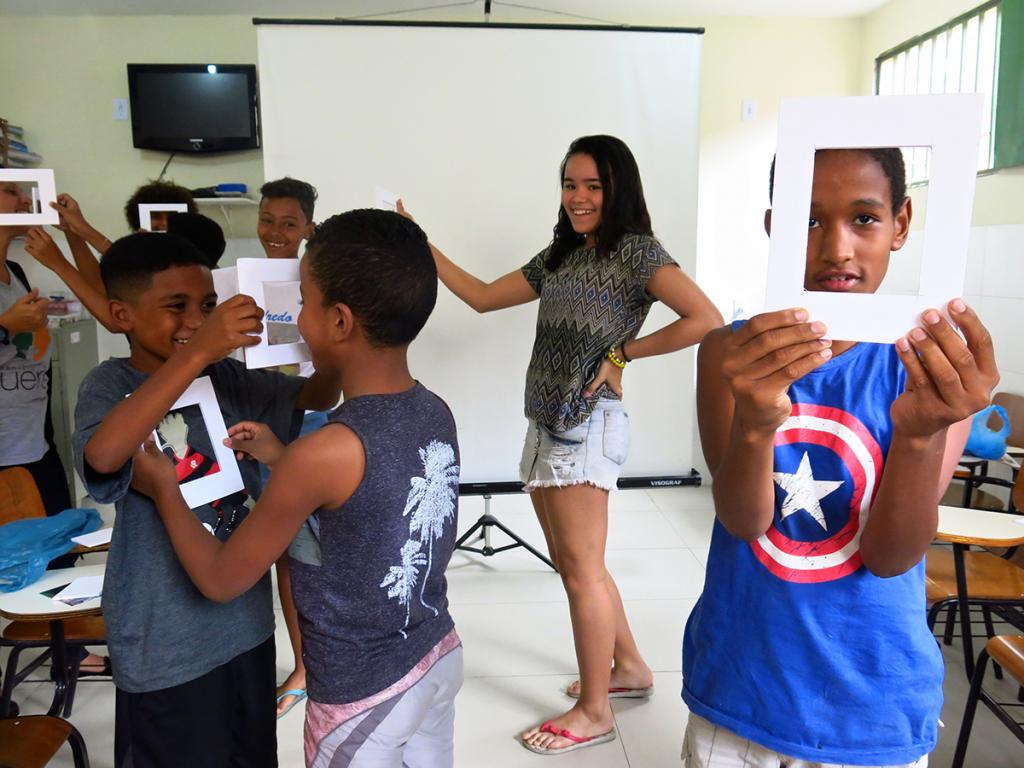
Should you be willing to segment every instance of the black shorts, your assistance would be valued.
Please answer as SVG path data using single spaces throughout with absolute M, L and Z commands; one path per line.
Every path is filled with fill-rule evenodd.
M 274 639 L 272 635 L 268 640 L 197 679 L 171 688 L 142 693 L 116 692 L 115 723 L 115 767 L 125 768 L 277 768 L 277 757 L 275 693 L 276 658 Z

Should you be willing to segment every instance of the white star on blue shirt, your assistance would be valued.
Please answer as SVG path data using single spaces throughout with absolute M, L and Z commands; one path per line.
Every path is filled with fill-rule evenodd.
M 827 496 L 843 485 L 844 481 L 818 481 L 813 477 L 808 454 L 805 450 L 796 473 L 773 472 L 773 479 L 786 494 L 780 512 L 783 520 L 801 510 L 808 512 L 824 530 L 828 530 L 824 513 L 819 502 Z

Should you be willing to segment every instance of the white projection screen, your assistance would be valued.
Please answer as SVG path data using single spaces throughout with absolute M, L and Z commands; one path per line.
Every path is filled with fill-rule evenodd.
M 264 161 L 267 180 L 289 175 L 312 182 L 318 189 L 317 220 L 352 208 L 373 207 L 377 187 L 398 193 L 433 242 L 456 263 L 484 280 L 492 280 L 523 265 L 549 243 L 560 201 L 559 164 L 573 138 L 598 133 L 617 135 L 629 145 L 639 164 L 655 234 L 688 274 L 694 275 L 696 238 L 700 30 L 652 30 L 500 25 L 365 23 L 310 23 L 257 19 Z M 436 310 L 409 354 L 413 374 L 450 404 L 459 426 L 463 482 L 515 481 L 526 427 L 523 407 L 525 373 L 534 336 L 537 303 L 479 316 L 441 286 Z M 693 445 L 694 353 L 687 351 L 630 364 L 624 378 L 625 402 L 631 416 L 632 445 L 624 476 L 681 475 L 690 472 Z M 667 308 L 656 303 L 643 329 L 645 334 L 675 318 Z

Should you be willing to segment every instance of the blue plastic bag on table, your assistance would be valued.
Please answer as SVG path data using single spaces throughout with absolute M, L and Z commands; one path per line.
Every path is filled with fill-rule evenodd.
M 71 550 L 75 545 L 71 538 L 97 530 L 103 524 L 96 509 L 68 509 L 54 516 L 16 520 L 0 527 L 0 592 L 10 592 L 24 587 L 39 579 L 52 559 Z
M 982 459 L 995 460 L 1001 459 L 1006 452 L 1007 442 L 1011 429 L 1008 415 L 1002 406 L 996 405 L 991 405 L 973 416 L 970 433 L 965 449 L 965 453 Z M 992 430 L 988 425 L 989 419 L 993 413 L 997 414 L 1002 422 L 1002 427 L 998 430 Z

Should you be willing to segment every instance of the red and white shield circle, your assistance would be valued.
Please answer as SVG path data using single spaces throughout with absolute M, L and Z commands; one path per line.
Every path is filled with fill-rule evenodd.
M 774 525 L 750 546 L 757 559 L 776 576 L 786 581 L 802 583 L 818 583 L 840 579 L 856 571 L 862 563 L 859 547 L 860 536 L 876 491 L 883 460 L 881 449 L 871 434 L 855 416 L 841 409 L 804 403 L 794 403 L 790 416 L 777 432 L 774 440 L 775 446 L 799 443 L 807 443 L 822 446 L 834 452 L 850 473 L 853 481 L 849 520 L 839 531 L 819 541 L 799 541 L 786 536 Z

